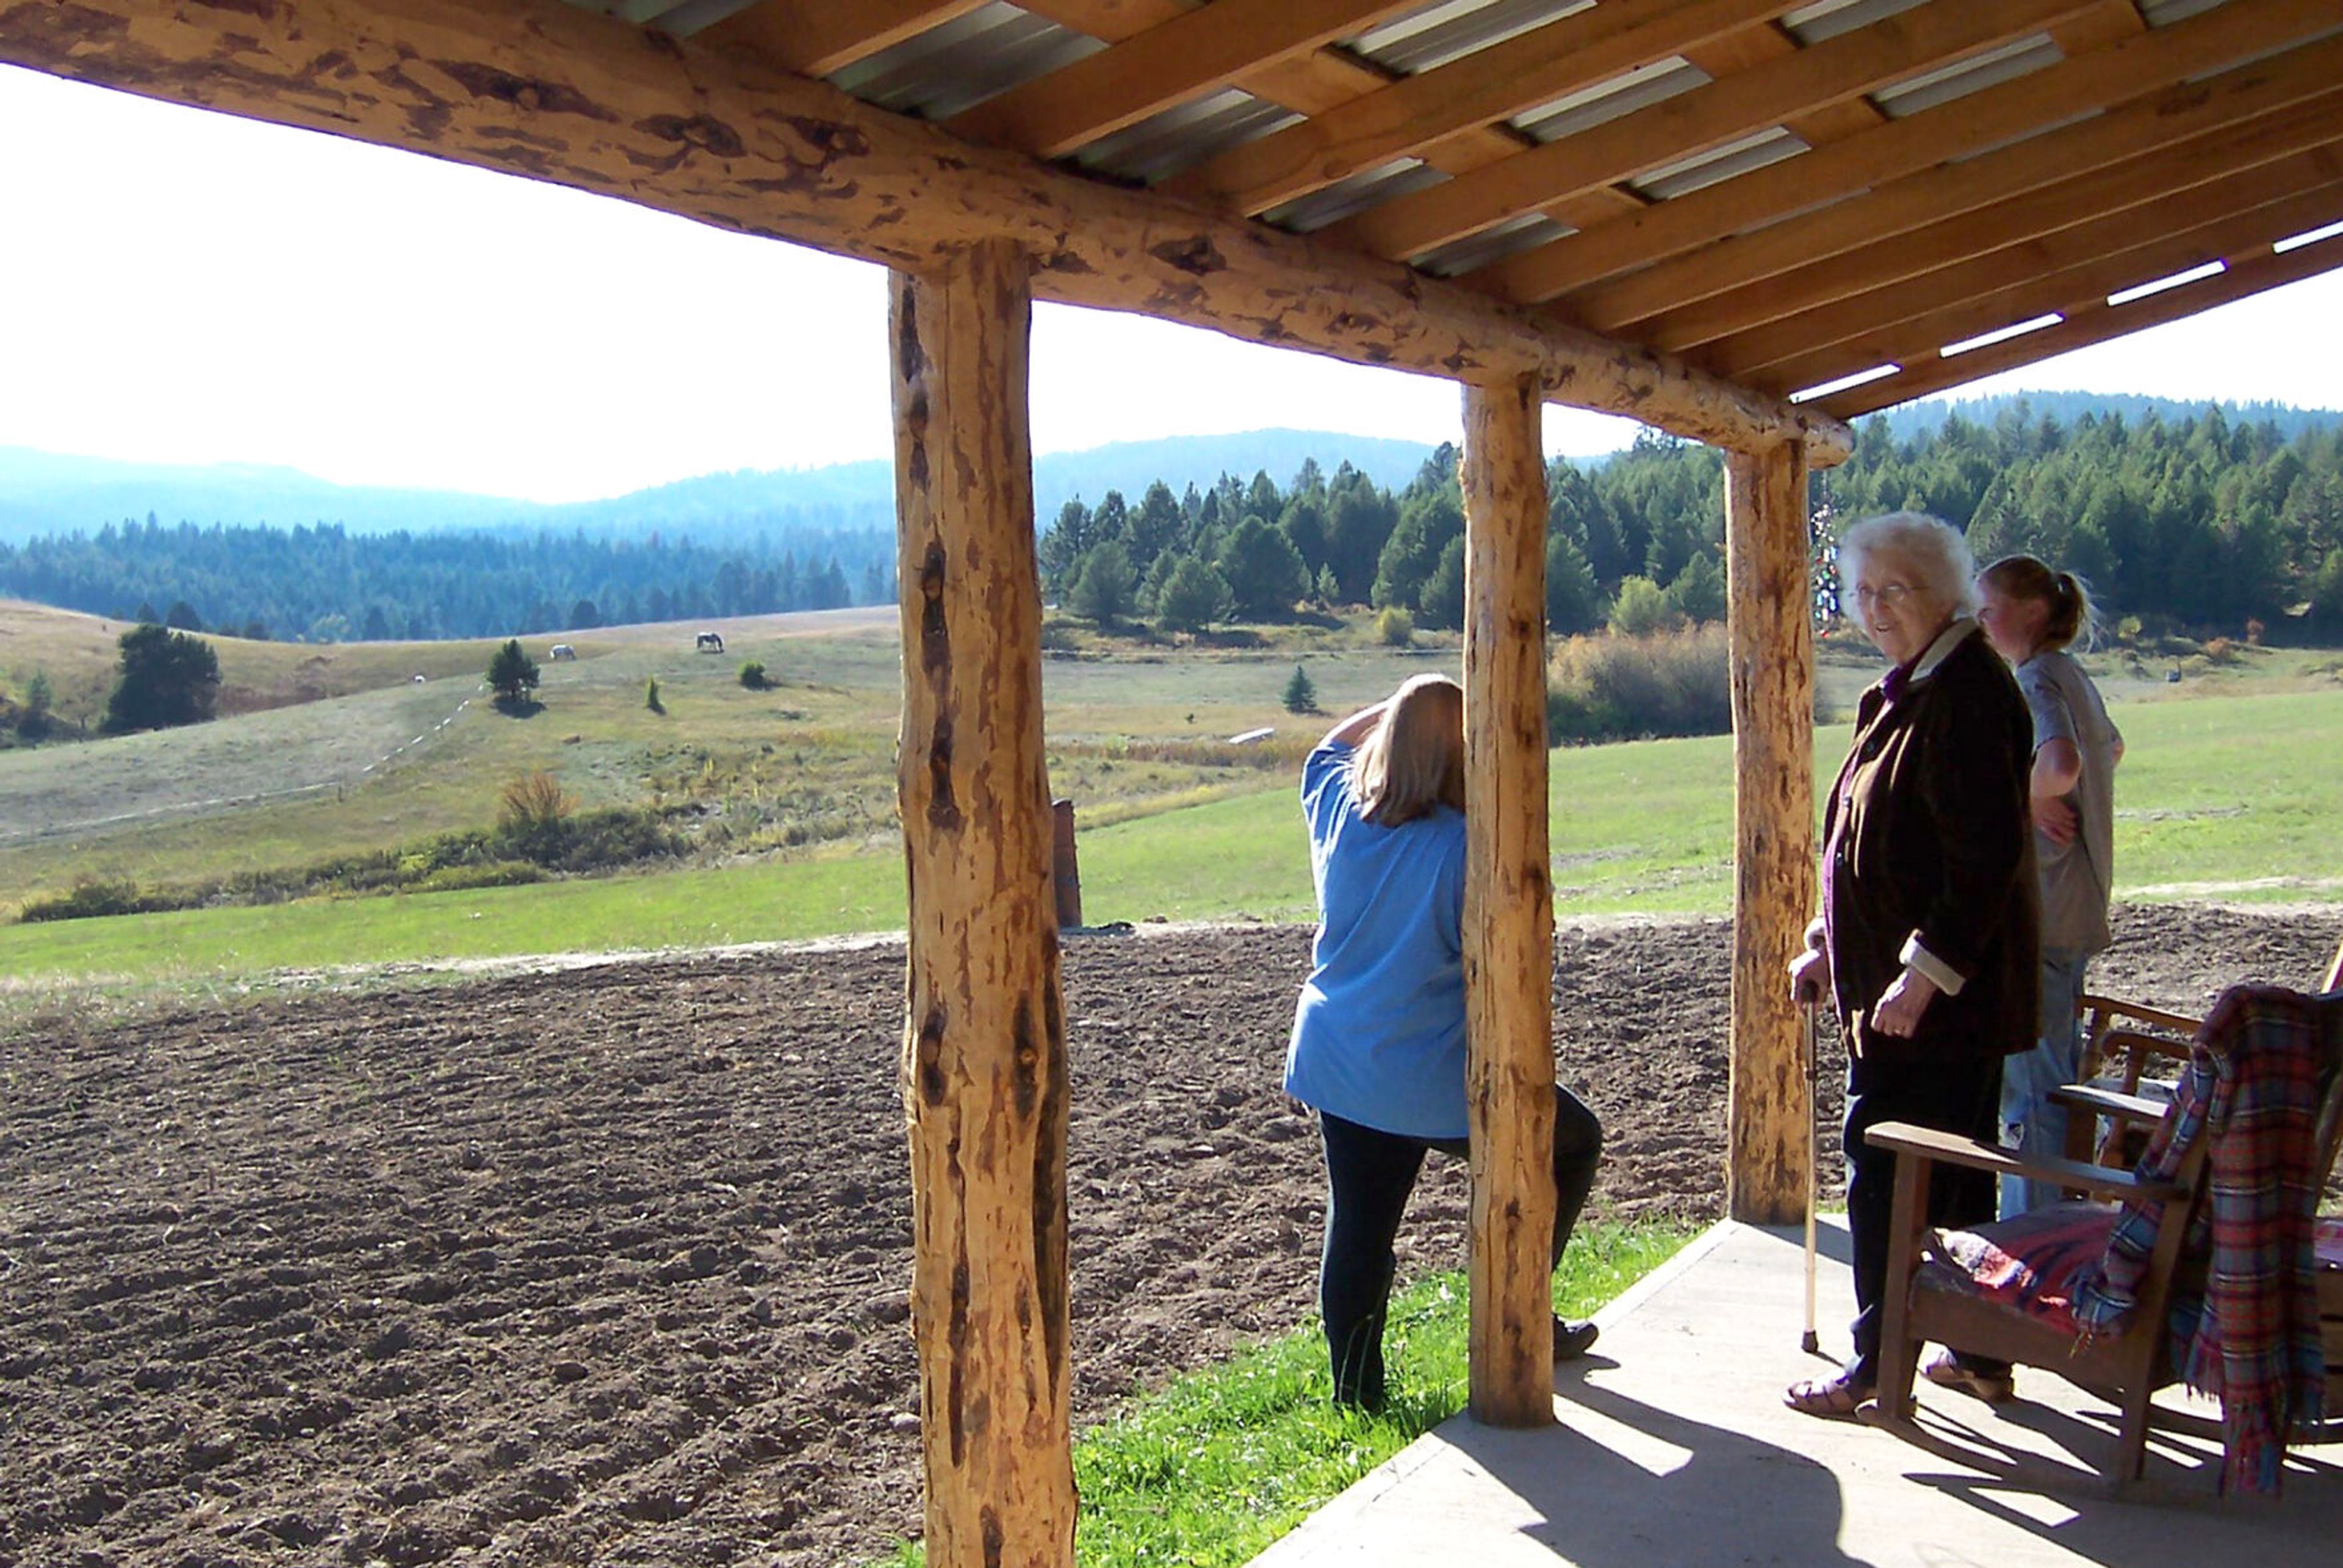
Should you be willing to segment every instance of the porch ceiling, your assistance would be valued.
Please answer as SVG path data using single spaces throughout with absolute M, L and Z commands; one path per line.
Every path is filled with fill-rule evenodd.
M 2343 13 L 2329 0 L 900 0 L 844 7 L 811 0 L 572 0 L 805 74 L 962 136 L 1380 256 L 1782 397 L 1895 365 L 1866 383 L 1810 401 L 1847 417 L 2343 265 L 2343 238 L 2273 250 L 2343 216 Z M 2218 274 L 2127 305 L 2108 297 L 2211 263 Z
M 1844 455 L 1845 418 L 2343 265 L 2343 236 L 2278 247 L 2343 216 L 2343 11 L 2329 0 L 0 0 L 0 61 L 547 178 L 898 266 L 988 234 L 1009 234 L 1036 256 L 1040 297 L 1162 317 L 1356 360 L 1474 380 L 1535 373 L 1552 396 L 1744 449 L 1804 437 L 1819 463 Z M 2210 276 L 2126 303 L 2126 291 L 2202 266 Z

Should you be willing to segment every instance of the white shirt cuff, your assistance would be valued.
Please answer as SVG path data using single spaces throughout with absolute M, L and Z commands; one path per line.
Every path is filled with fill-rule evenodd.
M 1915 931 L 1908 939 L 1898 954 L 1899 961 L 1927 978 L 1946 995 L 1956 997 L 1966 983 L 1966 978 L 1925 948 Z

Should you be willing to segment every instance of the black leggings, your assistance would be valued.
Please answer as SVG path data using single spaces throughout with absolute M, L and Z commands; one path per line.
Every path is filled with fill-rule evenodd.
M 1383 1132 L 1321 1111 L 1320 1120 L 1328 1168 L 1330 1196 L 1322 1261 L 1320 1302 L 1330 1349 L 1336 1402 L 1376 1409 L 1383 1400 L 1383 1328 L 1396 1265 L 1393 1245 L 1427 1149 L 1463 1157 L 1470 1153 L 1467 1139 L 1428 1140 Z M 1591 1189 L 1600 1156 L 1603 1131 L 1594 1113 L 1568 1090 L 1556 1083 L 1555 1136 L 1553 1163 L 1558 1191 L 1551 1261 L 1558 1263 Z

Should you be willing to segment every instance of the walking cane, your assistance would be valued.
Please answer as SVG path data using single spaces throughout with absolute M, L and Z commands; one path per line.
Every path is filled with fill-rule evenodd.
M 1808 1136 L 1805 1221 L 1805 1324 L 1801 1348 L 1807 1353 L 1819 1353 L 1816 1318 L 1817 1237 L 1815 1211 L 1818 1200 L 1818 1022 L 1817 1003 L 1811 1000 L 1804 1002 L 1805 1061 L 1809 1092 Z

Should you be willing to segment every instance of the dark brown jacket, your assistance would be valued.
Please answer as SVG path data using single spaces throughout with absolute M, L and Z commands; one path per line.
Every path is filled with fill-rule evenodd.
M 1825 809 L 1828 938 L 1837 1010 L 1869 1060 L 1880 1066 L 1956 1052 L 2003 1056 L 2027 1049 L 2036 1038 L 2039 989 L 2038 895 L 2027 792 L 2033 726 L 2017 685 L 1980 629 L 1972 628 L 1926 676 L 1914 680 L 1892 704 L 1876 685 L 1860 699 L 1855 740 Z M 1875 1035 L 1867 1028 L 1867 1012 L 1901 970 L 1909 940 L 1963 980 L 1960 990 L 1936 995 L 1909 1040 Z

